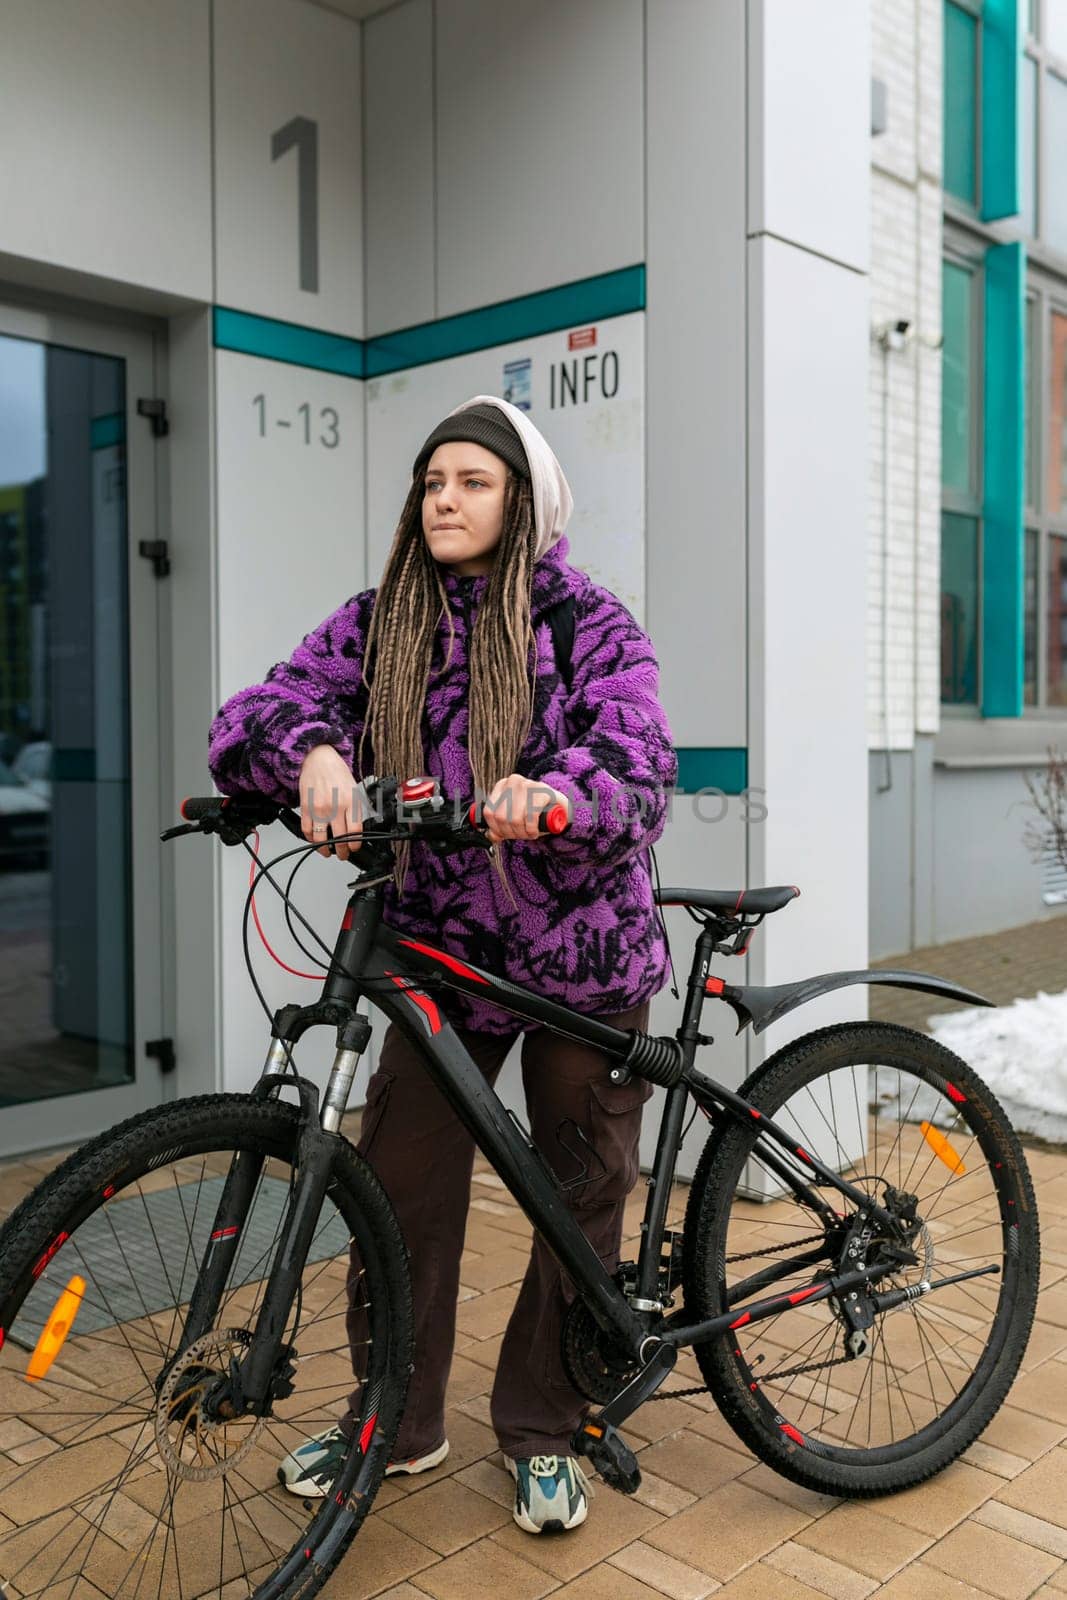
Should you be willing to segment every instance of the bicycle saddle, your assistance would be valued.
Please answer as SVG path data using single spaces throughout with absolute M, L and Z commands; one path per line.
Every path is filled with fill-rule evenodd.
M 801 892 L 796 886 L 774 886 L 754 889 L 722 890 L 677 887 L 661 888 L 654 896 L 660 906 L 681 905 L 730 915 L 744 913 L 767 914 L 783 907 Z

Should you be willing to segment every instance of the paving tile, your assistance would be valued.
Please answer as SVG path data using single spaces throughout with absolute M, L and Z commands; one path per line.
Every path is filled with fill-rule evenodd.
M 1009 1480 L 1016 1477 L 1027 1469 L 1030 1463 L 1026 1458 L 992 1447 L 980 1439 L 967 1449 L 962 1458 L 966 1462 Z
M 548 1573 L 504 1547 L 490 1537 L 482 1539 L 420 1573 L 418 1587 L 438 1600 L 479 1600 L 486 1596 L 506 1595 L 509 1600 L 536 1600 L 558 1586 L 556 1580 Z M 524 1535 L 530 1543 L 536 1542 L 532 1536 Z
M 716 1592 L 716 1600 L 824 1600 L 822 1593 L 795 1579 L 791 1579 L 786 1586 L 780 1572 L 760 1561 L 749 1567 Z
M 639 1538 L 647 1539 L 658 1527 L 667 1525 L 657 1512 L 595 1481 L 587 1521 L 562 1537 L 530 1536 L 511 1521 L 492 1535 L 493 1541 L 539 1565 L 558 1582 L 565 1582 L 603 1561 L 612 1553 Z
M 763 1557 L 763 1564 L 771 1567 L 790 1578 L 803 1582 L 835 1600 L 864 1600 L 879 1587 L 877 1581 L 810 1548 L 792 1541 L 788 1541 Z
M 508 1322 L 516 1297 L 516 1291 L 513 1286 L 507 1285 L 462 1303 L 457 1311 L 457 1328 L 480 1337 L 487 1337 L 503 1332 Z
M 449 1408 L 446 1412 L 446 1431 L 450 1446 L 449 1455 L 441 1467 L 431 1470 L 441 1475 L 453 1475 L 467 1466 L 493 1453 L 497 1447 L 495 1435 L 489 1428 L 455 1408 Z
M 672 1516 L 689 1506 L 697 1499 L 697 1495 L 670 1482 L 647 1470 L 643 1453 L 638 1457 L 641 1468 L 641 1483 L 633 1498 L 666 1516 Z
M 1016 1379 L 1008 1395 L 1008 1403 L 1037 1417 L 1067 1426 L 1067 1386 L 1059 1376 L 1053 1383 L 1043 1367 L 1039 1367 Z
M 465 1260 L 461 1263 L 461 1282 L 482 1293 L 504 1285 L 518 1283 L 524 1276 L 529 1259 L 529 1252 L 512 1246 Z
M 1007 1404 L 1002 1406 L 981 1435 L 981 1442 L 1033 1462 L 1067 1437 L 1067 1422 L 1055 1422 Z
M 616 1568 L 606 1565 L 591 1570 L 554 1591 L 554 1596 L 562 1600 L 662 1600 L 663 1592 Z
M 658 1550 L 640 1539 L 609 1556 L 609 1563 L 672 1600 L 699 1600 L 721 1586 L 708 1575 Z
M 923 1554 L 923 1562 L 965 1582 L 972 1581 L 999 1600 L 1025 1600 L 1038 1585 L 1046 1581 L 1061 1566 L 1058 1558 L 1032 1548 L 1018 1540 L 968 1520 Z
M 514 1501 L 514 1483 L 507 1470 L 494 1459 L 483 1459 L 455 1474 L 455 1480 L 480 1494 L 497 1505 L 510 1511 Z
M 1003 1480 L 957 1460 L 935 1477 L 917 1487 L 870 1502 L 884 1515 L 933 1536 L 944 1534 L 985 1501 L 1004 1487 Z
M 1067 1531 L 1054 1523 L 1006 1505 L 996 1500 L 990 1500 L 976 1510 L 974 1514 L 975 1521 L 1015 1538 L 1024 1543 L 1067 1560 Z
M 843 1560 L 871 1578 L 883 1581 L 919 1556 L 931 1543 L 930 1537 L 874 1511 L 870 1502 L 844 1503 L 796 1534 L 796 1541 L 837 1561 Z
M 447 1478 L 407 1497 L 382 1513 L 384 1519 L 442 1556 L 446 1556 L 484 1536 L 509 1519 L 511 1513 L 453 1478 Z
M 734 1480 L 721 1486 L 689 1508 L 643 1536 L 647 1543 L 724 1581 L 746 1565 L 798 1532 L 811 1520 L 808 1516 Z
M 988 1600 L 988 1592 L 944 1573 L 920 1561 L 914 1563 L 895 1576 L 877 1592 L 881 1600 L 935 1600 L 984 1600 Z
M 1049 1453 L 1008 1484 L 999 1486 L 996 1497 L 1002 1503 L 1067 1529 L 1067 1448 L 1059 1447 Z
M 805 1488 L 780 1474 L 761 1462 L 743 1473 L 739 1481 L 746 1486 L 760 1491 L 812 1517 L 822 1516 L 839 1503 L 838 1498 Z
M 747 1463 L 744 1457 L 693 1431 L 685 1430 L 648 1447 L 640 1452 L 639 1461 L 643 1474 L 646 1469 L 699 1497 L 747 1470 Z
M 1038 1593 L 1067 1593 L 1067 1562 L 1063 1562 Z
M 491 1384 L 492 1378 L 484 1366 L 462 1355 L 454 1354 L 449 1375 L 446 1404 L 457 1404 L 485 1392 Z
M 663 1399 L 649 1401 L 628 1419 L 625 1425 L 627 1432 L 636 1439 L 654 1443 L 691 1425 L 693 1417 L 693 1408 L 680 1400 Z

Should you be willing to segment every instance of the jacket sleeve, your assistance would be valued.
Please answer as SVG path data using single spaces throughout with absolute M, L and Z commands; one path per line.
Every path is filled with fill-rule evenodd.
M 263 683 L 239 690 L 221 706 L 210 726 L 208 764 L 215 785 L 223 794 L 255 790 L 283 804 L 299 804 L 299 771 L 307 752 L 317 744 L 333 744 L 351 770 L 362 731 L 367 693 L 361 681 L 365 642 L 375 590 L 355 595 L 304 638 L 288 660 L 273 665 Z
M 572 743 L 531 763 L 523 775 L 543 781 L 568 796 L 573 806 L 569 830 L 552 841 L 553 853 L 573 864 L 617 865 L 654 843 L 662 835 L 677 777 L 677 763 L 670 727 L 658 697 L 658 666 L 651 642 L 621 601 L 596 585 L 579 605 L 574 639 L 572 688 L 565 715 Z

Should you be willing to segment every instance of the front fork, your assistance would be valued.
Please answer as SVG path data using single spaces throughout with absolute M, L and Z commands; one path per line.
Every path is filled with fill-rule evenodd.
M 312 1082 L 299 1076 L 292 1079 L 300 1094 L 301 1112 L 295 1165 L 296 1175 L 248 1353 L 211 1397 L 218 1415 L 266 1414 L 274 1397 L 275 1377 L 283 1354 L 282 1341 L 327 1191 L 341 1122 L 360 1057 L 371 1035 L 368 1019 L 333 1000 L 306 1007 L 286 1007 L 277 1015 L 273 1041 L 253 1097 L 274 1098 L 282 1088 L 291 1046 L 309 1026 L 331 1021 L 338 1025 L 338 1045 L 320 1116 L 318 1090 Z M 264 1152 L 249 1149 L 233 1156 L 194 1287 L 178 1351 L 179 1356 L 214 1325 L 233 1266 L 266 1157 Z

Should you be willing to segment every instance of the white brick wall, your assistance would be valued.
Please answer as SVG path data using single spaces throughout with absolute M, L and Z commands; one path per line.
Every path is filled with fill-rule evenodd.
M 907 319 L 914 335 L 904 350 L 884 353 L 874 344 L 870 372 L 870 477 L 868 510 L 867 665 L 869 747 L 911 748 L 916 732 L 936 732 L 939 715 L 940 390 L 940 351 L 941 215 L 941 0 L 876 0 L 873 8 L 872 71 L 888 88 L 888 130 L 872 140 L 872 325 Z M 888 492 L 888 582 L 884 584 L 886 515 Z M 883 446 L 888 382 L 888 471 Z

